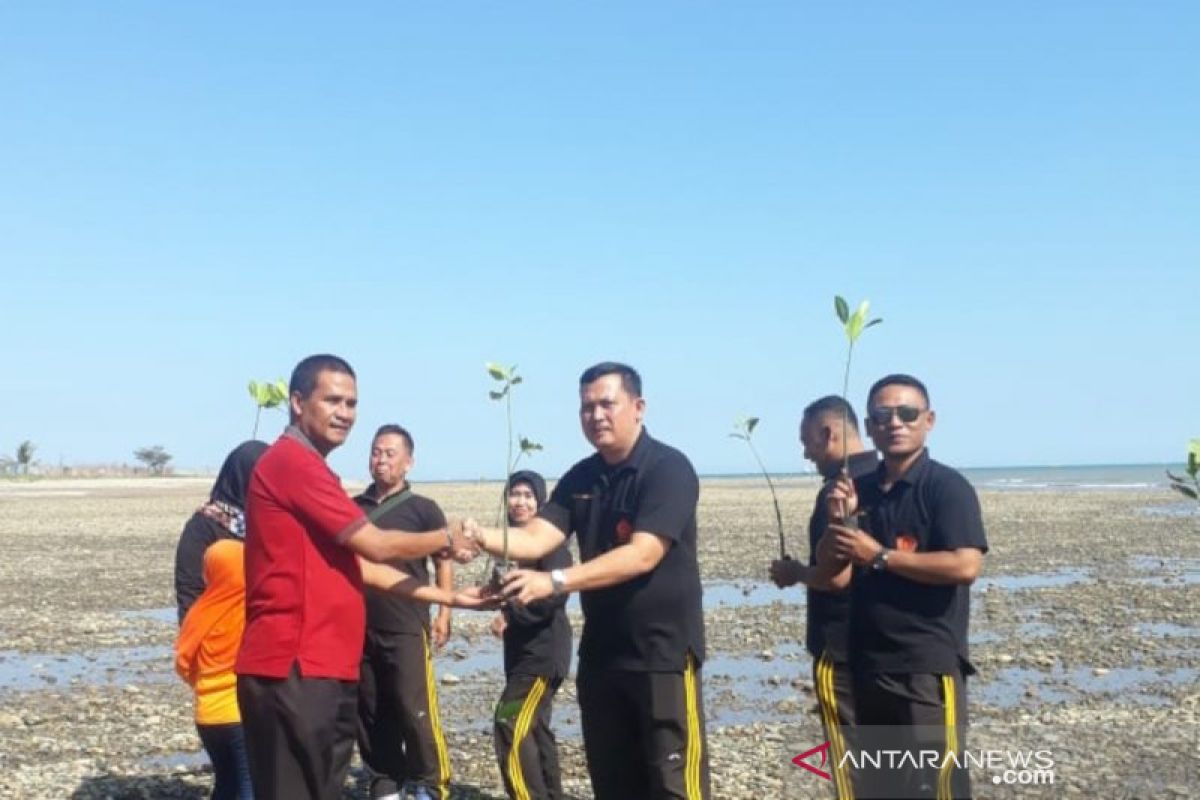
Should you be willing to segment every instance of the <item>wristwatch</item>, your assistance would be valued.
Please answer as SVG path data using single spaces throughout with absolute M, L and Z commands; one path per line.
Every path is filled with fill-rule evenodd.
M 550 577 L 552 585 L 552 595 L 558 596 L 564 593 L 566 581 L 563 569 L 555 569 L 550 572 Z
M 887 562 L 891 551 L 887 547 L 882 547 L 874 557 L 870 564 L 871 570 L 875 572 L 882 572 L 886 571 Z

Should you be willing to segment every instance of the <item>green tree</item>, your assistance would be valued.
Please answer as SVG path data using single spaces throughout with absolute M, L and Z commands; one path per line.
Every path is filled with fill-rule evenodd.
M 172 456 L 160 445 L 139 448 L 133 452 L 136 459 L 145 465 L 152 475 L 163 475 L 168 463 L 172 460 Z
M 36 449 L 36 445 L 31 441 L 25 440 L 18 445 L 16 452 L 15 460 L 18 467 L 21 472 L 27 475 L 33 462 L 33 455 Z

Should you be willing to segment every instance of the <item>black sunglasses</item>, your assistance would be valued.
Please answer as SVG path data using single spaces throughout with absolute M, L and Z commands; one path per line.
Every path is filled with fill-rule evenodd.
M 925 409 L 907 405 L 898 405 L 896 406 L 876 406 L 868 410 L 868 416 L 873 423 L 881 426 L 890 423 L 894 414 L 903 423 L 910 424 L 916 421 Z

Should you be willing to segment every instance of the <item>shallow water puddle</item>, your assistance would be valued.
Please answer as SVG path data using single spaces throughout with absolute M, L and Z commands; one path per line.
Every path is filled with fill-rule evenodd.
M 1090 570 L 1079 568 L 1064 568 L 1050 572 L 1013 575 L 984 575 L 977 580 L 974 585 L 978 591 L 985 592 L 994 589 L 1013 591 L 1018 590 L 1060 587 L 1090 581 L 1092 576 Z
M 703 604 L 705 608 L 718 607 L 750 607 L 767 606 L 779 602 L 802 607 L 805 603 L 805 593 L 803 585 L 781 589 L 769 582 L 751 581 L 738 581 L 736 582 L 713 582 L 705 583 L 703 589 Z
M 1136 570 L 1153 574 L 1136 579 L 1135 582 L 1146 585 L 1167 586 L 1190 585 L 1200 584 L 1200 559 L 1167 558 L 1147 555 L 1135 555 L 1128 559 L 1129 565 Z
M 1142 667 L 1126 667 L 1098 670 L 1086 667 L 1077 667 L 1068 671 L 1057 665 L 1049 672 L 1023 667 L 1007 667 L 988 674 L 987 678 L 971 684 L 970 691 L 974 698 L 986 704 L 1004 708 L 1012 708 L 1023 704 L 1068 703 L 1089 695 L 1112 695 L 1118 702 L 1144 706 L 1171 706 L 1173 699 L 1155 692 L 1163 685 L 1178 686 L 1196 682 L 1200 674 L 1196 668 L 1179 668 L 1172 670 L 1159 670 Z
M 171 666 L 171 648 L 159 646 L 139 646 L 100 649 L 85 653 L 53 654 L 0 651 L 0 690 L 33 690 L 59 684 L 82 683 L 97 685 L 115 685 L 138 681 L 163 682 L 175 679 Z

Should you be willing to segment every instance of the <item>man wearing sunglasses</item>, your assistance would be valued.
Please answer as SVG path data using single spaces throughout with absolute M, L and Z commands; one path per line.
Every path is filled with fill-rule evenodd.
M 969 797 L 969 775 L 961 765 L 966 733 L 966 677 L 975 672 L 968 658 L 969 585 L 978 577 L 988 547 L 976 492 L 961 474 L 929 457 L 924 443 L 936 420 L 925 385 L 912 376 L 896 374 L 878 380 L 869 390 L 867 430 L 883 459 L 879 469 L 855 481 L 843 474 L 829 493 L 831 524 L 819 548 L 818 561 L 823 571 L 833 574 L 831 586 L 851 586 L 850 651 L 860 749 L 911 752 L 914 757 L 860 772 L 862 795 L 876 797 Z M 939 754 L 935 760 L 923 756 L 930 750 Z M 853 517 L 860 525 L 844 524 Z

